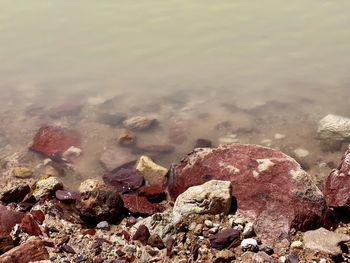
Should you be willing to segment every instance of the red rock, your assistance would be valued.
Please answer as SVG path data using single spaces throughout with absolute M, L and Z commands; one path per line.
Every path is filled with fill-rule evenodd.
M 146 197 L 145 196 L 141 196 L 136 193 L 132 193 L 130 194 L 126 194 L 122 195 L 122 198 L 124 203 L 124 207 L 130 211 L 132 213 L 136 214 L 151 215 L 160 211 L 160 206 L 156 203 L 150 203 Z
M 231 247 L 238 241 L 239 241 L 240 235 L 240 231 L 235 229 L 229 228 L 231 229 L 226 229 L 221 231 L 216 234 L 209 237 L 209 239 L 211 243 L 211 247 L 216 249 L 220 250 Z
M 41 223 L 42 225 L 45 219 L 45 214 L 40 210 L 33 210 L 30 212 L 33 217 L 37 223 L 38 222 L 41 226 Z
M 171 237 L 169 238 L 165 241 L 166 251 L 166 255 L 169 257 L 171 257 L 173 253 L 173 247 L 175 243 L 175 240 Z
M 128 192 L 133 191 L 139 188 L 143 185 L 144 179 L 143 174 L 134 168 L 122 168 L 115 172 L 112 172 L 103 176 L 103 180 L 108 184 L 112 185 L 118 192 L 124 193 Z
M 24 216 L 21 222 L 21 227 L 22 231 L 30 235 L 31 236 L 38 236 L 42 235 L 40 228 L 37 223 L 34 219 L 32 215 L 28 214 Z
M 138 190 L 138 192 L 140 196 L 144 196 L 152 203 L 158 203 L 166 199 L 166 194 L 163 186 L 158 184 L 157 185 L 143 186 Z
M 68 129 L 54 126 L 44 126 L 39 129 L 34 138 L 32 146 L 29 148 L 32 150 L 40 153 L 49 157 L 55 157 L 60 155 L 72 146 L 80 147 L 81 141 L 79 133 L 73 130 Z
M 49 259 L 49 254 L 42 241 L 37 237 L 33 238 L 31 238 L 24 243 L 12 249 L 4 254 L 0 256 L 0 263 L 26 263 Z
M 55 197 L 59 200 L 63 202 L 72 203 L 76 202 L 80 197 L 81 196 L 79 192 L 64 190 L 57 190 L 55 193 Z
M 324 189 L 323 189 L 327 204 L 329 207 L 338 208 L 342 208 L 344 213 L 345 211 L 349 217 L 350 213 L 350 193 L 349 195 L 350 189 L 350 147 L 345 153 L 342 158 L 341 162 L 338 168 L 332 171 L 325 181 Z
M 232 195 L 236 197 L 239 211 L 244 215 L 255 221 L 254 228 L 257 235 L 264 240 L 273 240 L 286 233 L 292 228 L 303 230 L 320 225 L 322 221 L 326 208 L 324 196 L 307 174 L 295 160 L 279 151 L 255 145 L 230 144 L 211 149 L 197 149 L 191 153 L 179 164 L 174 165 L 168 177 L 168 188 L 170 195 L 174 199 L 189 187 L 195 185 L 199 185 L 211 179 L 232 181 Z
M 140 241 L 143 245 L 146 245 L 150 236 L 150 233 L 148 229 L 145 225 L 140 225 L 136 232 L 135 233 L 132 239 Z
M 0 204 L 0 235 L 7 235 L 11 233 L 12 229 L 17 223 L 21 223 L 22 219 L 24 215 L 23 213 L 11 210 L 7 208 L 7 207 Z
M 131 149 L 123 147 L 114 146 L 107 149 L 103 152 L 100 158 L 100 161 L 106 170 L 111 171 L 116 170 L 123 167 L 127 167 L 133 164 L 137 161 L 138 157 L 137 155 L 131 152 Z

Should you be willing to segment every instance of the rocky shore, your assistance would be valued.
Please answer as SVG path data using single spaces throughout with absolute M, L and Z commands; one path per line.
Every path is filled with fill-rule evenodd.
M 272 140 L 260 141 L 265 146 L 249 143 L 240 143 L 237 134 L 254 132 L 253 122 L 243 121 L 235 131 L 228 122 L 217 123 L 215 129 L 222 134 L 218 141 L 218 146 L 209 139 L 196 139 L 194 150 L 183 157 L 181 161 L 173 160 L 169 168 L 156 161 L 162 156 L 173 153 L 187 138 L 184 121 L 171 118 L 166 143 L 162 141 L 139 144 L 138 134 L 146 130 L 151 132 L 159 126 L 159 120 L 151 115 L 132 116 L 100 114 L 95 121 L 118 129 L 118 135 L 115 141 L 102 149 L 98 162 L 101 167 L 100 177 L 84 178 L 77 171 L 87 152 L 86 139 L 80 131 L 60 125 L 44 125 L 34 132 L 31 143 L 25 151 L 12 153 L 1 158 L 0 225 L 0 262 L 89 262 L 93 263 L 154 262 L 289 262 L 350 262 L 349 248 L 350 244 L 350 149 L 346 149 L 337 166 L 332 160 L 318 164 L 319 168 L 326 166 L 334 168 L 330 173 L 322 178 L 315 176 L 309 151 L 301 147 L 278 149 L 272 145 Z M 339 154 L 350 139 L 350 120 L 341 116 L 327 115 L 320 122 L 316 135 L 323 152 Z M 82 110 L 82 106 L 69 104 L 53 109 L 50 118 L 75 115 Z M 82 178 L 79 187 L 70 184 L 66 177 Z M 278 133 L 274 134 L 274 141 L 283 141 L 286 135 Z

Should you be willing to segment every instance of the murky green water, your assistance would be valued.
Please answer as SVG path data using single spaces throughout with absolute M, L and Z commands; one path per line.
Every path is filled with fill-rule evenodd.
M 133 114 L 139 114 L 147 111 L 146 106 L 158 104 L 158 111 L 154 113 L 166 129 L 169 118 L 173 117 L 185 119 L 189 139 L 183 146 L 179 145 L 178 157 L 192 148 L 195 137 L 207 137 L 217 143 L 220 136 L 214 126 L 223 121 L 239 122 L 248 117 L 258 131 L 242 135 L 240 141 L 258 143 L 278 132 L 287 134 L 288 142 L 278 143 L 276 147 L 296 147 L 302 144 L 312 151 L 318 150 L 314 132 L 318 119 L 330 112 L 349 116 L 350 79 L 349 75 L 350 61 L 350 2 L 346 0 L 331 1 L 315 0 L 282 1 L 276 0 L 256 1 L 208 1 L 172 1 L 115 1 L 68 0 L 53 1 L 10 1 L 0 0 L 0 108 L 2 125 L 0 131 L 10 139 L 12 147 L 6 150 L 6 154 L 30 142 L 33 133 L 44 121 L 30 118 L 25 112 L 31 107 L 39 106 L 46 109 L 66 101 L 86 101 L 91 97 L 108 98 L 120 95 L 120 103 L 111 110 Z M 52 124 L 71 126 L 84 131 L 94 130 L 92 138 L 112 138 L 114 130 L 96 128 L 93 123 L 95 109 L 90 107 L 80 116 L 81 122 L 69 120 L 52 120 Z M 167 142 L 161 131 L 141 135 L 141 144 L 154 140 Z M 285 102 L 277 108 L 251 110 L 269 101 Z M 92 152 L 100 151 L 106 140 L 101 140 L 101 145 L 92 147 Z M 164 164 L 169 164 L 174 156 L 163 159 Z

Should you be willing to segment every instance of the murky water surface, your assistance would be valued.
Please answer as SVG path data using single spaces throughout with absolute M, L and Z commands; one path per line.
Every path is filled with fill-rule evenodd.
M 197 138 L 208 138 L 216 145 L 230 138 L 238 142 L 263 144 L 278 148 L 290 154 L 297 148 L 307 149 L 311 154 L 307 163 L 310 173 L 322 177 L 329 170 L 320 170 L 322 162 L 336 161 L 340 153 L 321 153 L 316 134 L 317 121 L 326 114 L 333 113 L 349 116 L 350 77 L 348 73 L 350 66 L 350 2 L 346 0 L 330 1 L 317 0 L 288 2 L 275 0 L 257 1 L 208 1 L 158 1 L 80 1 L 10 1 L 0 0 L 0 158 L 26 150 L 38 128 L 45 123 L 78 129 L 83 137 L 83 157 L 77 168 L 79 176 L 64 179 L 74 185 L 83 178 L 102 176 L 104 172 L 98 161 L 103 149 L 117 143 L 118 129 L 97 121 L 104 114 L 144 115 L 158 118 L 159 125 L 152 130 L 138 133 L 137 147 L 162 143 L 176 145 L 175 153 L 157 156 L 156 161 L 166 166 L 179 159 L 193 148 Z M 52 118 L 52 110 L 66 103 L 83 105 L 80 112 Z M 182 136 L 182 140 L 174 141 L 171 136 Z M 181 134 L 171 134 L 174 130 Z

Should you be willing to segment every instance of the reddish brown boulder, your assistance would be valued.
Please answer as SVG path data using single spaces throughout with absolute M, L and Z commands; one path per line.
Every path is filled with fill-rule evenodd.
M 197 149 L 191 153 L 179 164 L 173 165 L 168 180 L 168 188 L 170 195 L 174 199 L 189 187 L 195 185 L 199 185 L 212 179 L 230 181 L 232 185 L 232 195 L 236 197 L 239 211 L 244 215 L 255 221 L 254 228 L 257 235 L 266 240 L 272 240 L 288 232 L 292 227 L 301 230 L 320 225 L 326 208 L 324 196 L 307 174 L 295 160 L 279 151 L 261 146 L 244 144 L 231 144 L 212 149 Z
M 350 159 L 350 147 L 345 153 L 342 158 L 341 162 L 337 169 L 333 170 L 327 178 L 326 177 L 324 188 L 324 193 L 326 200 L 328 206 L 335 208 L 342 208 L 344 213 L 345 212 L 350 215 Z
M 81 141 L 79 133 L 73 130 L 54 126 L 44 126 L 39 129 L 34 138 L 32 146 L 29 148 L 32 150 L 40 153 L 49 157 L 55 157 L 59 156 L 72 146 L 80 147 Z
M 122 198 L 124 203 L 124 207 L 134 214 L 151 215 L 160 211 L 160 207 L 157 203 L 153 203 L 149 202 L 147 198 L 144 196 L 142 196 L 137 193 L 132 193 L 130 194 L 126 194 L 122 195 Z
M 21 227 L 22 231 L 30 235 L 31 236 L 38 236 L 42 235 L 42 233 L 38 224 L 35 220 L 32 215 L 28 214 L 26 214 L 23 218 L 21 222 Z
M 21 223 L 21 221 L 24 215 L 23 213 L 11 210 L 7 208 L 7 207 L 0 204 L 0 235 L 6 235 L 11 233 L 13 227 L 18 223 Z
M 25 263 L 43 260 L 48 260 L 49 258 L 49 254 L 47 250 L 44 245 L 43 241 L 40 238 L 36 237 L 35 238 L 31 238 L 24 243 L 8 251 L 2 255 L 0 257 L 0 263 Z

